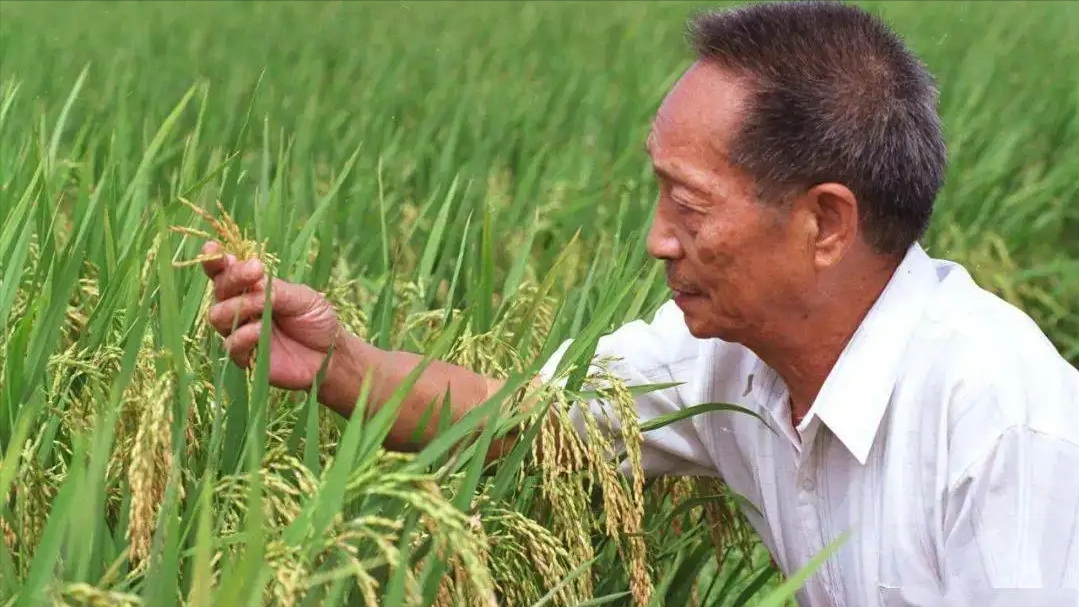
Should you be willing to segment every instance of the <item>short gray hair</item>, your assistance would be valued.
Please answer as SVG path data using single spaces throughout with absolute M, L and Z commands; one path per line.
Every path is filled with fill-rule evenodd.
M 838 2 L 801 1 L 753 4 L 738 8 L 701 13 L 689 22 L 690 41 L 699 58 L 746 77 L 752 90 L 747 114 L 731 145 L 731 162 L 755 178 L 761 200 L 779 200 L 802 189 L 829 180 L 849 187 L 860 201 L 860 224 L 868 242 L 881 254 L 900 254 L 922 237 L 929 224 L 935 199 L 943 185 L 947 162 L 946 146 L 937 109 L 938 92 L 930 72 L 881 20 L 863 9 Z

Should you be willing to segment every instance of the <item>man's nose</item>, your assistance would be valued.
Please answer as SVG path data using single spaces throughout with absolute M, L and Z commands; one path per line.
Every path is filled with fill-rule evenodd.
M 647 249 L 649 254 L 657 259 L 668 260 L 679 259 L 682 254 L 681 246 L 669 224 L 662 217 L 658 212 L 654 218 L 647 239 Z

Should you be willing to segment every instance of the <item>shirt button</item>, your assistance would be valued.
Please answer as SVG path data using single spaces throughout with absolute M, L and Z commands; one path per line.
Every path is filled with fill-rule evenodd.
M 815 482 L 810 478 L 805 478 L 802 483 L 803 490 L 810 493 L 814 491 L 816 487 Z

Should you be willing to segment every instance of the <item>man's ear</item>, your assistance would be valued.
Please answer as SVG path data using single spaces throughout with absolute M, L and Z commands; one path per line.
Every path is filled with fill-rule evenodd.
M 852 247 L 859 235 L 859 210 L 857 197 L 846 187 L 836 183 L 825 183 L 813 187 L 806 191 L 798 202 L 806 222 L 806 231 L 808 242 L 816 267 L 822 269 L 833 267 L 838 264 Z

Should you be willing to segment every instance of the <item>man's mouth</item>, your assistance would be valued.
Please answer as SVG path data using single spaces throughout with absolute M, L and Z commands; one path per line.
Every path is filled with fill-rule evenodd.
M 696 290 L 681 288 L 676 288 L 672 287 L 671 289 L 676 303 L 684 302 L 701 296 L 701 292 Z
M 695 289 L 685 286 L 668 283 L 668 287 L 673 293 L 677 295 L 696 296 L 701 294 L 700 290 Z
M 668 287 L 672 292 L 673 296 L 676 300 L 684 300 L 701 296 L 703 291 L 673 279 L 669 274 L 666 283 Z

